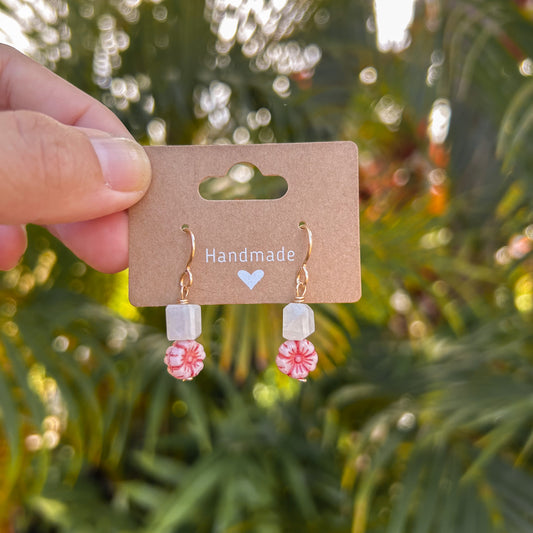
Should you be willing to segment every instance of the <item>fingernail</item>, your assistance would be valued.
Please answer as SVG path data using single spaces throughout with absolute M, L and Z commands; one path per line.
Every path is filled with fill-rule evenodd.
M 125 138 L 103 137 L 89 137 L 101 166 L 103 175 L 106 183 L 111 189 L 122 192 L 137 192 L 147 190 L 151 179 L 151 167 L 150 162 L 144 150 L 140 145 L 133 141 Z

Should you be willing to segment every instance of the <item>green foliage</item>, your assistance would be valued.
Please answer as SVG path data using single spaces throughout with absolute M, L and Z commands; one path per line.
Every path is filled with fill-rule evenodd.
M 30 248 L 20 266 L 0 276 L 0 449 L 0 531 L 282 532 L 423 533 L 520 533 L 532 530 L 533 366 L 533 214 L 530 182 L 533 155 L 528 145 L 533 127 L 533 13 L 506 0 L 418 2 L 409 47 L 398 53 L 382 53 L 376 49 L 371 2 L 354 0 L 288 2 L 280 18 L 288 30 L 263 35 L 265 48 L 279 44 L 322 52 L 319 64 L 286 76 L 266 65 L 243 43 L 217 43 L 215 2 L 69 2 L 69 12 L 54 22 L 34 14 L 68 40 L 72 55 L 57 61 L 42 23 L 25 26 L 36 45 L 35 55 L 76 85 L 99 98 L 117 112 L 140 141 L 148 143 L 237 142 L 246 134 L 254 142 L 350 139 L 360 148 L 362 300 L 354 305 L 317 305 L 314 341 L 321 356 L 320 370 L 305 384 L 291 382 L 272 368 L 280 337 L 281 306 L 205 307 L 203 340 L 210 354 L 205 370 L 194 383 L 178 383 L 165 373 L 161 359 L 166 346 L 161 309 L 136 309 L 127 303 L 127 275 L 106 276 L 90 270 L 40 228 L 30 228 Z M 452 111 L 446 143 L 427 136 L 433 104 Z M 112 71 L 99 74 L 105 37 L 123 44 L 108 52 Z M 261 180 L 257 191 L 239 187 L 239 195 L 265 194 Z M 6 1 L 1 3 L 16 18 L 25 16 Z M 218 94 L 218 115 L 209 107 Z

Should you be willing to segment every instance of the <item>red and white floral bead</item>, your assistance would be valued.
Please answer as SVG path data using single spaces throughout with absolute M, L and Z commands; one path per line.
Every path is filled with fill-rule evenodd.
M 194 340 L 187 340 L 183 341 L 175 341 L 166 351 L 164 361 L 168 368 L 168 372 L 177 379 L 184 380 L 191 380 L 200 373 L 204 366 L 203 360 L 206 356 L 204 348 L 202 345 Z
M 312 343 L 306 339 L 301 340 L 289 340 L 285 342 L 280 346 L 278 354 L 276 358 L 276 363 L 280 371 L 285 374 L 296 379 L 304 381 L 310 372 L 316 368 L 318 360 L 318 356 Z

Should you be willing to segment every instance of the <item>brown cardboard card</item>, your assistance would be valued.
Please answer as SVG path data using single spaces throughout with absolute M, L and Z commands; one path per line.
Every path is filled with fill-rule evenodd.
M 305 298 L 306 303 L 327 302 L 354 302 L 360 298 L 360 272 L 357 146 L 350 142 L 326 142 L 321 143 L 268 144 L 260 145 L 168 146 L 146 148 L 153 170 L 152 184 L 144 198 L 129 211 L 129 292 L 131 304 L 138 306 L 161 306 L 176 303 L 179 298 L 179 279 L 186 265 L 190 251 L 189 236 L 180 228 L 187 224 L 196 237 L 196 254 L 191 266 L 194 280 L 189 296 L 189 302 L 200 304 L 285 303 L 295 300 L 295 279 L 307 252 L 307 234 L 298 225 L 305 221 L 313 235 L 313 248 L 308 264 L 309 282 Z M 224 175 L 237 163 L 252 163 L 266 176 L 282 176 L 288 183 L 287 193 L 279 199 L 255 200 L 206 200 L 199 194 L 199 185 L 205 179 Z

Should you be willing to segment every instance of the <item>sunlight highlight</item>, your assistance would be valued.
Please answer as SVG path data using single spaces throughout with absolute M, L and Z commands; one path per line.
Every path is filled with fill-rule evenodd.
M 451 115 L 452 113 L 450 103 L 447 99 L 439 98 L 434 103 L 429 116 L 428 131 L 428 136 L 433 144 L 443 144 L 448 135 L 450 125 Z
M 414 11 L 416 0 L 374 0 L 374 9 L 376 28 L 376 39 L 378 49 L 382 52 L 400 52 L 408 48 L 411 42 L 411 36 L 409 30 L 414 18 Z
M 71 57 L 72 53 L 70 44 L 71 32 L 67 22 L 69 13 L 68 4 L 63 0 L 41 0 L 37 1 L 25 0 L 11 0 L 0 4 L 0 43 L 7 44 L 32 57 L 50 68 L 54 69 L 59 60 Z
M 0 43 L 11 45 L 26 54 L 31 54 L 35 51 L 36 47 L 35 43 L 30 40 L 23 30 L 21 24 L 12 17 L 4 12 L 0 10 Z

